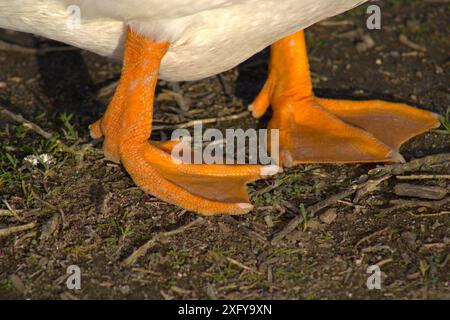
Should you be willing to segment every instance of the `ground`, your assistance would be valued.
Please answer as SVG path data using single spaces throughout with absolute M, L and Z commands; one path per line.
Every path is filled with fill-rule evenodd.
M 406 182 L 418 186 L 434 186 L 444 193 L 449 191 L 450 160 L 448 156 L 428 158 L 426 165 L 373 172 L 377 165 L 310 165 L 291 168 L 273 178 L 250 185 L 255 210 L 245 216 L 200 218 L 195 214 L 165 203 L 139 190 L 122 167 L 105 161 L 99 143 L 92 143 L 86 127 L 104 112 L 111 94 L 101 89 L 119 79 L 120 66 L 88 52 L 70 49 L 54 50 L 61 44 L 2 31 L 0 37 L 5 43 L 20 45 L 0 50 L 0 106 L 35 123 L 52 135 L 45 138 L 27 125 L 17 123 L 3 112 L 0 121 L 0 298 L 62 299 L 123 298 L 174 299 L 178 298 L 221 299 L 369 299 L 450 298 L 449 247 L 450 241 L 449 196 L 437 201 L 397 196 L 395 185 Z M 404 102 L 445 115 L 449 104 L 449 47 L 448 26 L 450 6 L 447 1 L 397 1 L 380 2 L 382 10 L 382 30 L 367 30 L 365 6 L 308 29 L 307 34 L 316 94 L 327 97 L 378 98 Z M 202 81 L 175 85 L 160 81 L 155 118 L 160 129 L 153 134 L 155 139 L 170 136 L 170 124 L 185 123 L 193 119 L 219 118 L 219 128 L 262 127 L 267 120 L 256 121 L 243 112 L 264 83 L 269 54 L 265 51 L 233 70 Z M 443 127 L 414 139 L 401 150 L 408 161 L 450 151 L 450 137 Z M 66 287 L 67 269 L 72 264 L 81 268 L 81 290 L 71 291 Z M 368 266 L 377 264 L 382 270 L 381 290 L 367 290 Z M 34 166 L 25 160 L 25 156 L 50 154 L 52 161 Z M 180 93 L 191 109 L 184 111 L 179 107 Z M 228 115 L 239 115 L 233 121 Z M 414 180 L 403 180 L 412 175 Z

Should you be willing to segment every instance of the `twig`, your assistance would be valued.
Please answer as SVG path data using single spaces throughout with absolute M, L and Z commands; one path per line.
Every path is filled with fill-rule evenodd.
M 412 175 L 408 176 L 396 176 L 396 179 L 401 180 L 430 180 L 446 179 L 450 179 L 450 175 Z
M 238 261 L 229 257 L 225 258 L 231 263 L 245 270 L 251 271 L 251 272 L 259 274 L 263 274 L 262 273 L 245 265 Z
M 229 121 L 243 118 L 248 116 L 250 112 L 246 111 L 237 114 L 221 117 L 209 118 L 189 121 L 185 123 L 182 123 L 170 125 L 159 125 L 153 126 L 153 130 L 156 131 L 166 130 L 181 129 L 192 127 L 201 123 L 202 125 L 214 123 L 222 121 Z
M 323 201 L 320 202 L 307 208 L 307 214 L 309 215 L 313 215 L 319 211 L 335 203 L 340 200 L 344 199 L 354 194 L 359 186 L 353 186 L 348 190 L 344 191 L 338 194 L 332 196 Z
M 356 250 L 360 244 L 369 240 L 374 237 L 379 235 L 382 234 L 388 230 L 389 230 L 389 227 L 387 227 L 383 229 L 375 232 L 359 240 L 355 245 L 353 249 Z
M 344 191 L 338 194 L 332 196 L 307 208 L 305 212 L 309 215 L 313 215 L 319 211 L 335 203 L 340 200 L 344 199 L 354 194 L 359 186 L 353 186 L 348 190 Z M 291 220 L 284 228 L 273 236 L 271 243 L 274 245 L 278 243 L 283 239 L 290 233 L 297 228 L 298 225 L 304 221 L 303 215 L 299 214 Z
M 15 233 L 32 229 L 36 227 L 36 223 L 33 222 L 28 224 L 23 225 L 0 229 L 0 238 L 3 237 L 5 237 Z
M 83 157 L 86 150 L 90 149 L 90 151 L 95 153 L 99 151 L 93 147 L 100 142 L 100 139 L 97 139 L 85 144 L 79 145 L 68 146 L 61 141 L 62 140 L 56 139 L 55 143 L 59 148 L 62 152 L 69 153 L 74 155 Z M 45 131 L 37 125 L 25 119 L 20 115 L 16 115 L 3 108 L 0 105 L 0 115 L 5 111 L 7 111 L 3 114 L 6 114 L 12 118 L 15 121 L 22 124 L 28 128 L 29 128 L 46 139 L 50 139 L 54 136 L 52 134 Z
M 10 118 L 14 121 L 21 124 L 37 133 L 38 134 L 47 139 L 51 139 L 52 138 L 52 134 L 45 131 L 40 127 L 32 122 L 26 119 L 21 115 L 19 114 L 15 114 L 8 110 L 0 106 L 0 115 L 2 115 L 6 116 Z
M 132 271 L 145 274 L 149 274 L 155 276 L 159 276 L 157 277 L 161 276 L 161 273 L 141 268 L 132 268 Z
M 17 220 L 22 220 L 22 217 L 19 216 L 18 213 L 22 213 L 24 211 L 22 210 L 16 210 L 12 209 L 12 208 L 6 199 L 3 199 L 2 202 L 4 203 L 8 210 L 10 214 L 10 216 L 14 216 Z M 1 212 L 3 210 L 0 210 L 0 214 Z
M 416 159 L 404 164 L 398 164 L 388 165 L 370 170 L 368 173 L 373 176 L 373 175 L 386 174 L 400 175 L 409 172 L 419 171 L 429 167 L 433 165 L 442 163 L 450 161 L 450 153 L 439 154 L 433 155 L 418 159 Z
M 402 33 L 399 37 L 399 42 L 411 48 L 412 49 L 423 52 L 426 52 L 427 50 L 426 48 L 413 42 L 407 38 L 407 36 L 403 34 Z
M 446 188 L 443 188 L 439 186 L 429 186 L 419 185 L 407 183 L 399 183 L 394 186 L 394 193 L 398 196 L 419 198 L 431 200 L 440 200 L 447 196 L 448 192 Z
M 423 244 L 421 248 L 420 247 L 420 251 L 426 251 L 435 249 L 440 250 L 445 249 L 447 245 L 448 244 L 441 242 L 443 243 L 429 243 Z
M 14 217 L 19 220 L 20 220 L 18 214 L 23 212 L 23 210 L 12 210 L 12 211 L 9 209 L 0 209 L 0 216 L 10 217 Z
M 362 198 L 366 195 L 378 190 L 379 186 L 382 182 L 391 178 L 393 176 L 389 175 L 384 175 L 379 178 L 374 180 L 370 180 L 365 183 L 358 188 L 357 192 L 353 201 L 355 203 L 359 203 Z
M 412 216 L 419 218 L 426 218 L 439 217 L 443 216 L 450 215 L 450 211 L 442 211 L 442 212 L 431 214 L 415 214 L 411 213 Z
M 450 202 L 450 199 L 444 198 L 444 199 L 437 201 L 425 201 L 405 200 L 401 199 L 395 200 L 391 200 L 390 203 L 391 204 L 395 206 L 391 207 L 385 209 L 380 212 L 380 214 L 388 214 L 394 211 L 399 209 L 419 207 L 424 207 L 436 210 L 439 209 L 445 205 Z M 417 217 L 419 216 L 417 215 L 413 215 Z
M 382 268 L 384 265 L 394 262 L 394 259 L 390 258 L 386 258 L 388 259 L 384 259 L 374 264 L 376 265 L 380 268 Z
M 185 232 L 193 227 L 198 224 L 204 223 L 206 221 L 200 217 L 195 220 L 177 229 L 170 231 L 157 234 L 143 245 L 133 252 L 129 257 L 122 261 L 122 266 L 130 266 L 136 263 L 138 259 L 146 254 L 148 250 L 152 248 L 162 238 L 168 237 Z

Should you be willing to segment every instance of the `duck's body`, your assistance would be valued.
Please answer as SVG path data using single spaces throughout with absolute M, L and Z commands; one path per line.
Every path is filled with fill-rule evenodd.
M 103 148 L 106 157 L 113 161 L 122 163 L 136 183 L 146 191 L 166 201 L 203 214 L 242 214 L 252 210 L 245 187 L 247 183 L 277 173 L 279 166 L 262 167 L 254 165 L 233 166 L 213 165 L 197 165 L 174 162 L 170 154 L 177 142 L 160 143 L 149 141 L 151 131 L 154 93 L 158 77 L 168 80 L 192 80 L 214 75 L 235 66 L 272 43 L 269 77 L 265 86 L 250 108 L 255 117 L 261 117 L 271 104 L 274 112 L 268 128 L 279 130 L 280 165 L 294 165 L 299 163 L 398 162 L 404 160 L 398 152 L 401 143 L 440 124 L 434 114 L 405 105 L 380 101 L 349 101 L 321 99 L 314 96 L 310 75 L 303 29 L 319 20 L 344 12 L 366 0 L 0 0 L 0 27 L 34 33 L 117 59 L 123 59 L 123 70 L 119 86 L 104 116 L 91 127 L 92 137 L 105 137 Z M 80 8 L 81 20 L 79 26 L 70 17 L 73 8 Z
M 142 34 L 159 42 L 167 40 L 171 43 L 170 47 L 161 64 L 160 78 L 175 81 L 201 79 L 230 69 L 280 39 L 328 17 L 342 13 L 367 0 L 20 0 L 0 0 L 0 27 L 33 33 L 116 59 L 122 59 L 125 36 L 128 24 Z M 71 5 L 77 5 L 80 9 L 81 24 L 67 29 L 67 22 L 72 21 L 70 15 L 72 11 L 67 9 Z

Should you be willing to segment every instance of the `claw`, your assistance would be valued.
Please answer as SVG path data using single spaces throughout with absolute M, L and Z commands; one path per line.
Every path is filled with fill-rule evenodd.
M 387 158 L 392 160 L 392 162 L 402 163 L 406 163 L 406 161 L 404 157 L 399 153 L 393 150 L 387 155 Z
M 99 119 L 91 125 L 89 127 L 90 135 L 92 139 L 98 139 L 102 137 L 103 137 L 103 133 L 101 129 L 101 119 Z

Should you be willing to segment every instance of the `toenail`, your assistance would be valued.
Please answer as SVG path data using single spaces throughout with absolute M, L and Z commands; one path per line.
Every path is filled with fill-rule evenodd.
M 276 174 L 280 172 L 281 168 L 279 166 L 275 165 L 269 165 L 261 168 L 261 176 L 265 177 L 266 176 L 271 176 Z
M 252 205 L 248 203 L 241 203 L 237 205 L 239 206 L 238 207 L 242 209 L 249 210 L 253 209 L 253 205 Z
M 389 152 L 387 156 L 388 158 L 394 160 L 395 162 L 402 163 L 406 163 L 406 161 L 403 156 L 399 153 L 393 150 Z

